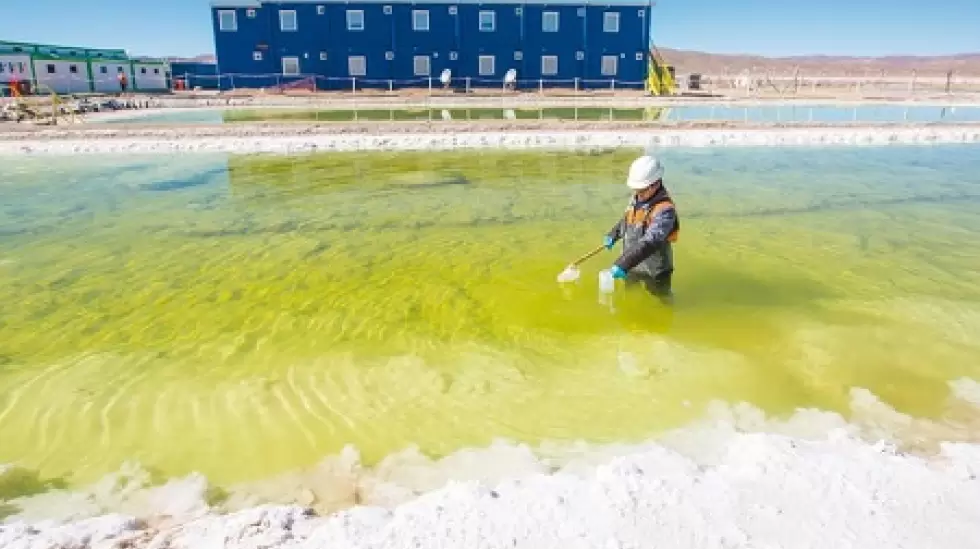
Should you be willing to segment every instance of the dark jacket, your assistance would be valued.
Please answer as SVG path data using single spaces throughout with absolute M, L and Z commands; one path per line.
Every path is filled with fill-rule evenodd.
M 615 263 L 626 272 L 653 277 L 658 277 L 672 273 L 673 267 L 671 243 L 679 232 L 680 224 L 676 209 L 666 188 L 662 184 L 657 192 L 646 201 L 637 201 L 635 195 L 631 199 L 624 215 L 613 227 L 608 234 L 614 241 L 624 240 L 624 251 Z

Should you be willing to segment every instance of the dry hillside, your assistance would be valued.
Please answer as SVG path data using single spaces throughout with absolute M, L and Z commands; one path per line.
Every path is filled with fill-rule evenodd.
M 959 76 L 980 76 L 980 53 L 974 53 L 951 56 L 920 57 L 912 56 L 869 57 L 808 56 L 779 58 L 748 55 L 717 54 L 694 51 L 675 50 L 668 48 L 658 48 L 667 62 L 674 65 L 679 74 L 694 72 L 714 75 L 739 73 L 746 70 L 761 72 L 771 70 L 778 74 L 791 74 L 798 66 L 801 74 L 807 75 L 846 76 L 876 76 L 883 72 L 888 75 L 908 74 L 915 70 L 919 76 L 944 76 L 949 69 Z

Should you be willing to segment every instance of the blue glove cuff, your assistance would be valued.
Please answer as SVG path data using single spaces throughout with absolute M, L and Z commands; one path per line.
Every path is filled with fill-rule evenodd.
M 625 279 L 627 272 L 617 265 L 615 265 L 610 269 L 614 279 Z
M 607 235 L 604 239 L 604 246 L 608 249 L 612 249 L 615 243 L 615 241 L 612 237 L 608 236 Z

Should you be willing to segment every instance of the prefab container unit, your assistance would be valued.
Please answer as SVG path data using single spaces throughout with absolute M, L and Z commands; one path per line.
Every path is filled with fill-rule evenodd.
M 71 58 L 53 57 L 45 55 L 34 55 L 32 58 L 35 77 L 35 89 L 42 94 L 54 92 L 58 94 L 87 93 L 92 91 L 90 67 L 89 60 L 85 58 Z
M 134 61 L 132 64 L 132 76 L 131 80 L 134 91 L 160 91 L 169 89 L 169 81 L 170 77 L 169 68 L 167 64 L 161 62 L 145 61 Z
M 0 96 L 11 94 L 10 87 L 11 82 L 16 81 L 19 83 L 29 83 L 33 81 L 33 69 L 30 56 L 28 55 L 16 53 L 0 53 Z
M 268 87 L 315 75 L 318 88 L 350 87 L 353 79 L 366 86 L 439 85 L 439 77 L 444 69 L 450 70 L 454 85 L 501 86 L 508 71 L 513 69 L 521 86 L 644 87 L 649 59 L 651 0 L 555 1 L 514 0 L 437 2 L 424 0 L 285 0 L 280 2 L 252 0 L 217 0 L 212 3 L 212 21 L 221 87 Z
M 131 61 L 124 59 L 100 61 L 92 60 L 92 67 L 93 91 L 100 93 L 117 93 L 121 92 L 121 86 L 119 80 L 119 73 L 125 73 L 129 79 L 128 91 L 132 91 L 133 88 L 132 83 L 133 79 Z
M 32 88 L 39 93 L 57 93 L 61 94 L 98 92 L 103 93 L 120 92 L 118 75 L 121 69 L 129 76 L 129 91 L 163 91 L 169 89 L 169 64 L 159 59 L 131 59 L 123 49 L 103 49 L 0 41 L 0 59 L 15 57 L 20 60 L 26 59 Z M 4 82 L 4 75 L 0 72 L 0 83 Z

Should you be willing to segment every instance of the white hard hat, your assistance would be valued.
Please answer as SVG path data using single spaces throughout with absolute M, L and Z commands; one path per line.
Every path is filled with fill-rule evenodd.
M 650 155 L 645 155 L 636 159 L 631 165 L 626 183 L 629 188 L 636 190 L 643 190 L 662 178 L 664 173 L 664 169 L 663 165 L 659 159 Z

